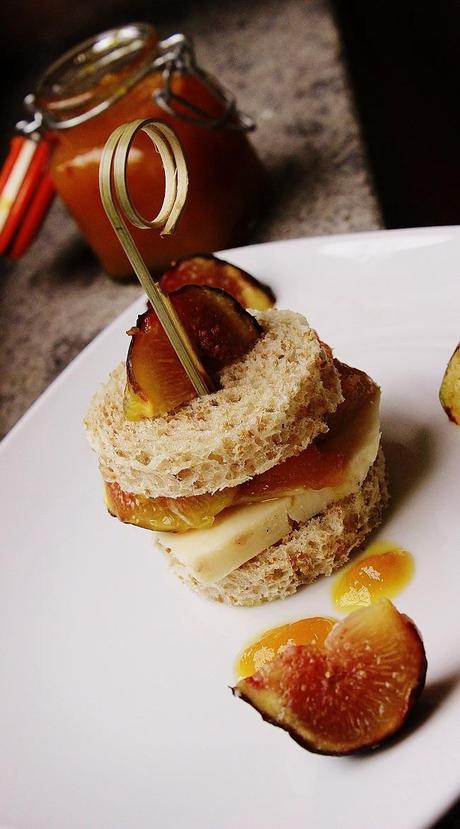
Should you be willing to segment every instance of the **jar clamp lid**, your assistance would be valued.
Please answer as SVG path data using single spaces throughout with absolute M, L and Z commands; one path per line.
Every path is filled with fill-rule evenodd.
M 183 34 L 178 33 L 156 43 L 153 26 L 142 23 L 113 29 L 89 39 L 67 53 L 49 67 L 39 82 L 36 93 L 25 96 L 24 104 L 33 116 L 31 121 L 19 121 L 15 128 L 24 135 L 29 136 L 43 130 L 60 130 L 75 127 L 99 115 L 121 98 L 151 71 L 162 71 L 163 87 L 153 93 L 157 105 L 166 112 L 183 121 L 205 128 L 222 128 L 243 131 L 254 130 L 255 124 L 250 117 L 238 111 L 234 96 L 197 64 L 192 40 Z M 223 113 L 217 118 L 173 91 L 172 80 L 176 73 L 195 76 L 223 106 Z M 104 97 L 91 104 L 89 86 L 96 71 L 106 70 L 109 63 L 138 57 L 137 65 L 125 80 Z M 67 115 L 62 106 L 46 106 L 47 93 L 55 94 L 64 76 L 64 85 L 70 82 L 71 74 L 82 82 L 82 94 L 72 93 L 66 107 Z

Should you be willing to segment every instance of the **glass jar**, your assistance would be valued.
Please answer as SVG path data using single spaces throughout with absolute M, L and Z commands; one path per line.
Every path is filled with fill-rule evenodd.
M 107 272 L 113 276 L 125 276 L 132 270 L 105 215 L 99 195 L 98 180 L 99 161 L 105 142 L 116 126 L 138 118 L 154 117 L 170 125 L 176 132 L 183 146 L 189 173 L 189 194 L 184 212 L 173 236 L 161 239 L 156 231 L 130 229 L 143 258 L 151 270 L 158 270 L 174 259 L 193 253 L 217 250 L 243 241 L 256 217 L 264 183 L 263 169 L 247 137 L 250 121 L 237 112 L 234 102 L 213 79 L 196 66 L 191 42 L 181 34 L 159 43 L 155 29 L 147 24 L 135 24 L 110 31 L 92 38 L 65 55 L 47 70 L 34 95 L 25 100 L 41 124 L 41 131 L 52 143 L 50 174 L 56 189 Z M 130 153 L 128 171 L 129 190 L 134 202 L 144 216 L 154 216 L 163 200 L 164 180 L 161 162 L 147 138 L 140 135 Z

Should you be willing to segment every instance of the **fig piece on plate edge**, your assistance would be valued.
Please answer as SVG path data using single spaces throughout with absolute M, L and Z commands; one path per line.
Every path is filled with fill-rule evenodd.
M 450 420 L 460 426 L 460 342 L 450 359 L 441 384 L 439 395 L 441 404 Z

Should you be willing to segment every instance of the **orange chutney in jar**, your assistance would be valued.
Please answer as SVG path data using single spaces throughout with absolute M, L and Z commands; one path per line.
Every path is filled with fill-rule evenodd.
M 238 125 L 238 115 L 233 108 L 225 121 L 226 101 L 204 78 L 201 72 L 173 70 L 169 75 L 172 94 L 185 100 L 184 104 L 176 98 L 174 112 L 165 111 L 154 98 L 155 93 L 164 88 L 163 68 L 153 64 L 158 53 L 158 40 L 153 27 L 141 24 L 99 35 L 71 52 L 49 69 L 39 87 L 36 100 L 51 128 L 53 144 L 50 173 L 56 189 L 107 272 L 115 277 L 131 274 L 131 267 L 106 217 L 99 194 L 98 176 L 100 159 L 105 142 L 116 126 L 138 118 L 158 118 L 173 128 L 182 143 L 189 171 L 189 188 L 187 202 L 174 236 L 162 238 L 153 230 L 130 229 L 143 258 L 151 270 L 158 270 L 172 260 L 198 251 L 205 252 L 220 249 L 243 240 L 256 216 L 264 181 L 263 169 L 245 133 Z M 164 197 L 164 176 L 161 161 L 146 136 L 140 134 L 129 153 L 128 184 L 132 200 L 143 216 L 154 217 Z M 204 112 L 209 118 L 209 125 L 198 116 Z

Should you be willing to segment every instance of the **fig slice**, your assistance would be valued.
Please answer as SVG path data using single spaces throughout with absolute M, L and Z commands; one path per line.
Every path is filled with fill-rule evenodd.
M 334 626 L 322 645 L 294 645 L 286 648 L 277 659 L 264 665 L 257 673 L 238 682 L 233 692 L 258 710 L 264 719 L 286 730 L 302 746 L 316 753 L 335 755 L 349 754 L 365 748 L 375 747 L 399 730 L 407 718 L 424 686 L 426 671 L 426 658 L 422 640 L 414 624 L 407 616 L 399 613 L 389 600 L 381 599 L 373 605 L 356 611 Z
M 124 400 L 124 413 L 126 418 L 133 421 L 165 414 L 196 397 L 196 393 L 152 307 L 137 319 L 137 325 L 128 332 L 132 337 L 127 358 L 127 382 Z M 240 359 L 254 346 L 262 332 L 261 326 L 236 300 L 223 290 L 190 284 L 171 293 L 170 299 L 187 332 L 199 358 L 218 388 L 218 373 L 226 366 Z
M 180 287 L 189 284 L 199 284 L 223 289 L 234 297 L 244 307 L 262 311 L 272 307 L 275 302 L 275 297 L 270 287 L 262 283 L 243 270 L 231 264 L 212 255 L 200 254 L 182 259 L 173 264 L 171 268 L 162 275 L 160 285 L 166 293 L 170 293 Z
M 450 420 L 460 426 L 460 343 L 459 343 L 450 360 L 446 369 L 441 385 L 439 395 L 441 404 Z
M 180 532 L 185 532 L 191 529 L 204 529 L 210 527 L 214 522 L 216 515 L 233 504 L 236 494 L 235 488 L 228 488 L 219 492 L 187 497 L 177 498 L 160 497 L 156 498 L 149 498 L 140 494 L 136 494 L 123 491 L 118 483 L 105 482 L 104 489 L 106 506 L 111 515 L 124 522 L 155 531 Z

